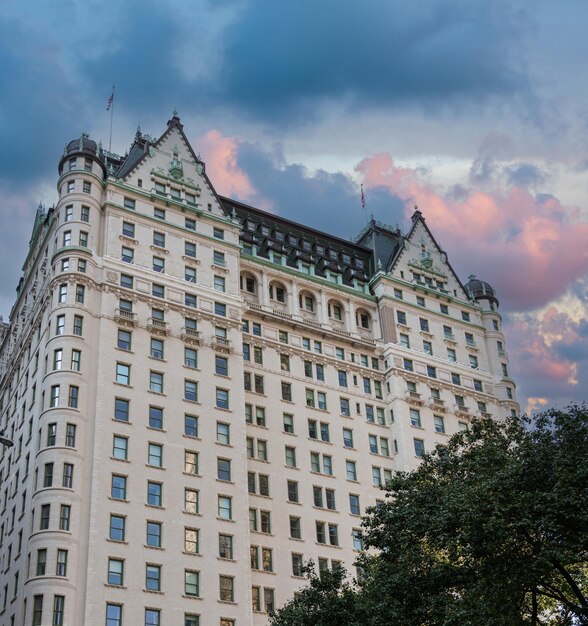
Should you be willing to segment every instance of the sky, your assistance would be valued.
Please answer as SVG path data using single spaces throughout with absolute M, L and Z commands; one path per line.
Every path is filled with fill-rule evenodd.
M 484 3 L 476 0 L 298 0 L 125 0 L 115 4 L 88 0 L 0 0 L 0 256 L 0 314 L 8 319 L 38 204 L 56 202 L 57 165 L 66 142 L 87 132 L 108 147 L 109 119 L 105 103 L 116 84 L 111 150 L 123 154 L 129 147 L 137 127 L 157 138 L 176 109 L 193 146 L 206 162 L 209 175 L 218 192 L 345 238 L 358 234 L 370 216 L 407 231 L 415 203 L 464 282 L 471 273 L 492 284 L 498 292 L 513 374 L 522 408 L 529 411 L 588 399 L 588 80 L 587 3 L 583 0 L 496 0 Z M 361 210 L 360 185 L 364 185 L 368 211 Z

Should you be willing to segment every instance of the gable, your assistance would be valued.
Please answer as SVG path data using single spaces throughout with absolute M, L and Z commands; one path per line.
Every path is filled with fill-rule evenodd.
M 463 300 L 469 299 L 460 280 L 454 271 L 445 253 L 438 244 L 418 210 L 413 217 L 413 224 L 411 229 L 404 239 L 404 244 L 395 259 L 389 271 L 395 278 L 411 281 L 419 282 Z
M 128 158 L 134 158 L 136 162 L 126 169 L 122 177 L 127 184 L 138 187 L 141 179 L 143 189 L 155 192 L 155 184 L 160 183 L 196 196 L 196 206 L 215 215 L 224 217 L 225 213 L 214 188 L 206 173 L 204 162 L 197 156 L 187 139 L 178 118 L 174 116 L 168 123 L 168 128 L 158 140 L 154 142 L 148 138 L 140 137 L 141 145 L 134 144 Z M 142 155 L 136 156 L 132 150 L 140 151 Z

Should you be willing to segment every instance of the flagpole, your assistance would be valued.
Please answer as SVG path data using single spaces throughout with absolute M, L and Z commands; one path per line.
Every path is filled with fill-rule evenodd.
M 110 111 L 111 114 L 110 119 L 110 123 L 109 144 L 109 152 L 111 152 L 112 134 L 113 119 L 114 103 L 114 97 L 115 87 L 113 84 L 112 96 L 111 94 Z

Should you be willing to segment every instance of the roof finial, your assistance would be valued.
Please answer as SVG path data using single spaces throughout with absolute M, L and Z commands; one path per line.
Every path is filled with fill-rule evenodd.
M 176 108 L 174 108 L 173 113 L 173 117 L 178 117 L 178 112 Z

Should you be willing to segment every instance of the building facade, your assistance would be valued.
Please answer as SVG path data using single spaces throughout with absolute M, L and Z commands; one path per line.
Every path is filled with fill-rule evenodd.
M 301 565 L 311 558 L 321 570 L 343 565 L 353 575 L 362 513 L 385 496 L 382 488 L 395 470 L 412 470 L 423 455 L 481 414 L 501 418 L 518 410 L 495 293 L 491 286 L 472 277 L 463 285 L 417 209 L 407 234 L 372 221 L 353 243 L 217 195 L 176 114 L 158 140 L 138 133 L 124 158 L 105 151 L 86 135 L 69 143 L 59 163 L 58 202 L 50 210 L 39 207 L 9 323 L 0 326 L 0 428 L 15 442 L 0 458 L 0 623 L 4 626 L 157 626 L 260 625 L 303 584 Z

